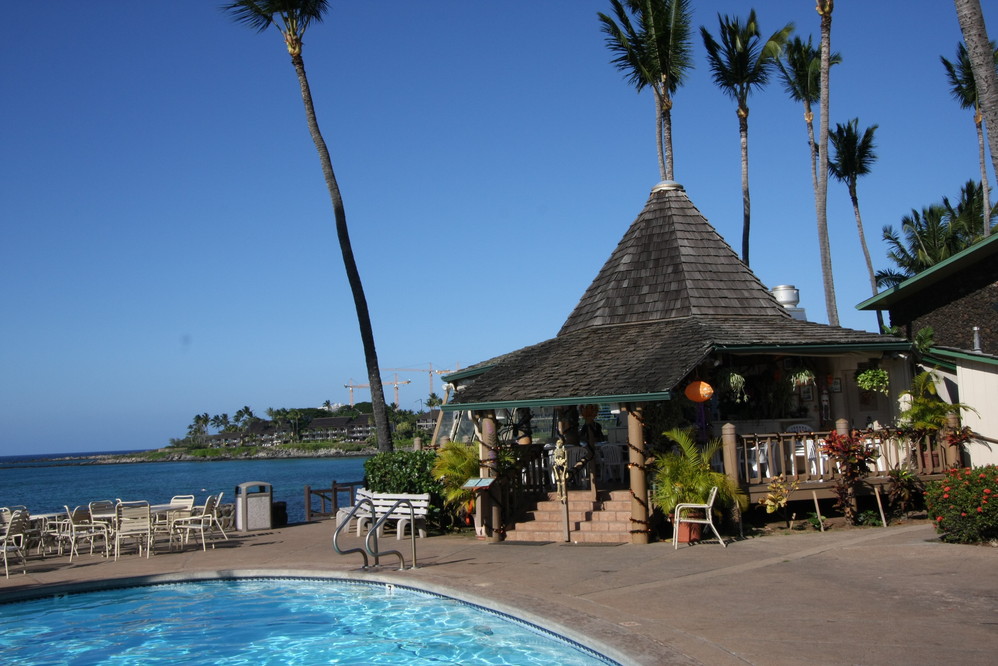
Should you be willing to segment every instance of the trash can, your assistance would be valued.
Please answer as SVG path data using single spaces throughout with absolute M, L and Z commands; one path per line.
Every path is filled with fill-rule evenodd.
M 236 530 L 243 532 L 272 528 L 272 486 L 264 482 L 255 481 L 239 484 L 235 489 Z
M 288 526 L 287 502 L 282 501 L 272 502 L 272 513 L 271 511 L 272 527 L 276 528 Z

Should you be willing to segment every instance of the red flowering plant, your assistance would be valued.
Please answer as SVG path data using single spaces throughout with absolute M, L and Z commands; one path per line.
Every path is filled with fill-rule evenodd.
M 945 478 L 927 484 L 926 501 L 929 517 L 933 520 L 942 541 L 957 543 L 972 543 L 998 540 L 998 466 L 989 465 L 975 468 L 955 468 L 947 470 Z
M 857 516 L 855 497 L 856 484 L 870 471 L 868 466 L 879 457 L 879 452 L 872 443 L 868 443 L 857 433 L 849 435 L 841 435 L 832 431 L 825 439 L 822 450 L 832 462 L 837 463 L 839 474 L 836 478 L 835 492 L 837 497 L 836 508 L 842 511 L 848 524 L 855 524 Z

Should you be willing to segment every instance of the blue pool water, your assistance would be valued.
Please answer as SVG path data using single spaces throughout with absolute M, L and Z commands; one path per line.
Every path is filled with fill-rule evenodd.
M 471 604 L 403 587 L 343 580 L 299 579 L 232 579 L 144 586 L 57 596 L 0 606 L 4 629 L 0 636 L 0 652 L 6 662 L 25 665 L 72 664 L 300 664 L 511 665 L 566 666 L 616 663 L 582 646 L 540 628 Z

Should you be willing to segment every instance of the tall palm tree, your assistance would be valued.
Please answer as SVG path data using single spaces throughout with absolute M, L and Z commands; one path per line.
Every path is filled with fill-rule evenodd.
M 317 151 L 334 212 L 336 231 L 348 280 L 354 300 L 367 368 L 379 451 L 391 451 L 393 448 L 370 315 L 359 272 L 350 242 L 344 205 L 326 144 L 319 130 L 302 56 L 303 35 L 312 22 L 320 22 L 328 8 L 328 0 L 240 0 L 223 6 L 236 21 L 262 32 L 272 26 L 276 27 L 282 35 L 299 82 L 308 127 Z
M 961 41 L 958 45 L 956 63 L 950 62 L 945 57 L 939 56 L 950 84 L 951 93 L 963 109 L 974 109 L 974 122 L 978 138 L 979 154 L 979 161 L 983 194 L 983 233 L 986 238 L 990 233 L 990 200 L 985 141 L 983 127 L 983 114 L 980 107 L 979 98 L 968 53 L 965 45 Z M 995 67 L 998 67 L 998 47 L 993 40 L 990 46 L 994 54 Z
M 832 17 L 834 6 L 834 0 L 817 0 L 816 10 L 821 18 L 820 67 L 820 93 L 817 186 L 815 193 L 816 219 L 819 238 L 827 238 L 827 192 L 828 170 L 828 151 L 830 91 L 829 79 L 832 58 L 830 40 Z M 839 321 L 832 273 L 831 252 L 821 255 L 822 276 L 828 276 L 824 281 L 824 292 L 827 317 L 831 326 L 839 326 Z
M 794 37 L 787 45 L 778 63 L 785 90 L 792 100 L 803 104 L 808 140 L 813 191 L 818 196 L 818 172 L 817 168 L 818 152 L 814 134 L 812 105 L 820 103 L 821 63 L 821 50 L 814 47 L 810 35 L 806 43 L 799 37 Z M 826 295 L 831 292 L 834 303 L 834 284 L 831 268 L 830 244 L 826 226 L 818 224 L 818 241 L 822 270 L 822 277 Z M 830 57 L 830 65 L 840 64 L 841 60 L 840 54 L 834 52 Z
M 877 159 L 875 152 L 874 135 L 878 125 L 869 126 L 860 136 L 858 129 L 858 119 L 854 118 L 845 124 L 838 123 L 834 132 L 829 135 L 834 153 L 828 164 L 829 174 L 847 186 L 857 225 L 858 234 L 868 271 L 873 296 L 877 294 L 877 286 L 872 262 L 866 241 L 858 202 L 857 187 L 858 178 L 869 173 L 872 165 Z
M 987 33 L 979 0 L 954 0 L 957 16 L 966 46 L 973 73 L 982 112 L 984 116 L 994 172 L 998 174 L 998 72 L 994 66 L 993 51 Z
M 656 142 L 661 179 L 668 180 L 674 179 L 674 155 L 672 147 L 672 131 L 671 114 L 673 96 L 684 81 L 686 72 L 692 65 L 690 0 L 610 0 L 614 18 L 601 12 L 597 14 L 604 32 L 606 45 L 614 56 L 612 63 L 625 74 L 628 81 L 639 92 L 648 86 L 654 91 L 656 122 Z
M 983 184 L 973 180 L 968 180 L 961 188 L 959 199 L 954 207 L 948 197 L 943 197 L 943 204 L 949 224 L 960 234 L 961 241 L 967 246 L 977 242 L 990 234 L 991 221 L 995 215 L 996 207 L 989 207 L 985 213 L 983 191 Z M 979 222 L 982 218 L 986 219 L 988 229 L 982 234 Z
M 749 266 L 750 206 L 748 171 L 748 96 L 752 90 L 764 87 L 793 29 L 793 24 L 789 23 L 764 41 L 759 30 L 754 8 L 743 25 L 739 19 L 718 15 L 720 42 L 716 40 L 705 27 L 701 27 L 701 35 L 706 49 L 714 83 L 727 95 L 736 101 L 741 148 L 741 171 L 743 212 L 742 261 Z

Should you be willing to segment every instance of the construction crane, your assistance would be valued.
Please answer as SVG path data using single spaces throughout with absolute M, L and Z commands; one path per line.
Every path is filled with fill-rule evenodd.
M 411 383 L 411 380 L 399 380 L 396 373 L 394 381 L 383 381 L 383 384 L 391 384 L 394 388 L 394 406 L 398 409 L 399 403 L 399 386 Z M 344 385 L 344 388 L 348 388 L 350 392 L 350 406 L 354 407 L 354 389 L 365 388 L 370 388 L 370 384 L 357 385 L 352 383 L 350 384 Z
M 404 372 L 427 372 L 429 376 L 429 389 L 428 394 L 434 394 L 434 375 L 446 374 L 447 373 L 454 372 L 460 368 L 450 369 L 444 369 L 434 370 L 432 363 L 429 363 L 429 369 L 419 368 L 394 368 L 386 369 L 387 371 Z

